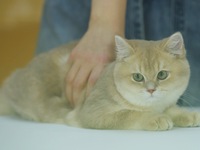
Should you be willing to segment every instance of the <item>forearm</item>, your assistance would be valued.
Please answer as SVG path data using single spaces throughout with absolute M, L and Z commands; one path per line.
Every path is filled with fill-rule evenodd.
M 92 6 L 90 19 L 89 26 L 97 26 L 99 25 L 104 27 L 122 36 L 124 36 L 125 17 L 126 9 L 126 0 L 92 0 Z

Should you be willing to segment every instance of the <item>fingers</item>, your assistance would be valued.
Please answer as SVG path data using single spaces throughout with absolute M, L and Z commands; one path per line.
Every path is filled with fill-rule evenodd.
M 87 97 L 91 91 L 94 85 L 101 74 L 102 70 L 104 69 L 105 65 L 89 64 L 85 62 L 85 63 L 78 62 L 76 61 L 71 67 L 67 75 L 67 80 L 66 91 L 67 97 L 72 106 L 75 106 L 79 100 L 80 98 L 80 96 L 85 96 Z M 86 92 L 85 95 L 83 95 L 83 92 Z
M 67 72 L 66 81 L 66 95 L 69 101 L 72 105 L 74 105 L 73 102 L 73 88 L 72 88 L 74 83 L 74 79 L 75 79 L 77 73 L 78 73 L 80 66 L 79 62 L 76 62 L 73 64 L 72 65 L 68 73 Z
M 73 87 L 73 99 L 72 97 L 74 105 L 76 105 L 76 104 L 82 97 L 79 96 L 84 96 L 83 93 L 86 90 L 84 90 L 86 87 L 88 80 L 89 77 L 92 69 L 92 66 L 88 65 L 89 64 L 84 64 L 84 66 L 81 66 L 81 67 L 75 78 L 74 83 L 72 89 Z
M 90 75 L 91 71 L 93 67 L 90 65 L 86 63 L 82 63 L 82 64 L 79 62 L 77 62 L 72 65 L 70 70 L 67 75 L 67 80 L 66 91 L 67 97 L 70 103 L 74 106 L 75 106 L 81 95 L 82 96 L 83 96 L 82 93 L 86 87 L 88 79 Z
M 113 50 L 114 48 L 114 44 L 113 37 L 116 33 L 113 34 L 104 30 L 98 30 L 98 32 L 92 28 L 92 29 L 87 31 L 76 46 L 73 48 L 68 60 L 67 64 L 68 68 L 67 67 L 68 72 L 66 78 L 66 95 L 70 103 L 75 106 L 79 100 L 83 100 L 79 98 L 82 97 L 83 99 L 86 94 L 89 95 L 89 94 L 100 75 L 105 65 L 106 64 L 112 61 L 115 55 Z
M 103 71 L 104 67 L 103 65 L 101 66 L 95 67 L 92 71 L 88 79 L 86 93 L 86 98 L 88 96 L 96 82 L 100 76 L 102 71 Z

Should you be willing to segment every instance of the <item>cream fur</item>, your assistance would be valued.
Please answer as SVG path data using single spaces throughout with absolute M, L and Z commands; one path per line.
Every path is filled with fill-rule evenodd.
M 6 80 L 0 92 L 0 114 L 5 115 L 15 114 L 27 119 L 43 122 L 60 123 L 67 124 L 73 126 L 86 128 L 105 129 L 129 129 L 152 130 L 166 130 L 170 129 L 174 126 L 185 127 L 196 126 L 200 126 L 200 114 L 184 110 L 176 105 L 177 100 L 184 92 L 188 84 L 190 74 L 189 65 L 185 55 L 184 43 L 180 33 L 176 33 L 168 38 L 158 41 L 126 40 L 116 35 L 116 50 L 117 52 L 116 61 L 108 65 L 95 85 L 92 91 L 85 101 L 74 108 L 71 107 L 65 95 L 65 76 L 68 70 L 66 63 L 71 50 L 75 44 L 66 45 L 38 56 L 29 64 L 24 68 L 16 71 Z M 157 74 L 163 70 L 168 71 L 170 75 L 164 80 L 157 80 Z M 139 82 L 135 81 L 132 77 L 134 73 L 139 73 L 143 75 L 145 81 Z M 155 90 L 152 94 L 147 91 L 149 89 Z

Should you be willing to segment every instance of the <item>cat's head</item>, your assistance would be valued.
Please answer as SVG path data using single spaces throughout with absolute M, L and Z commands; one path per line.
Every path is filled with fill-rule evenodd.
M 184 46 L 184 42 L 181 33 L 177 32 L 168 38 L 158 41 L 131 40 L 126 40 L 118 36 L 115 37 L 117 54 L 116 59 L 116 63 L 114 71 L 114 80 L 116 87 L 118 91 L 121 95 L 125 99 L 131 104 L 140 106 L 145 107 L 166 107 L 177 102 L 178 98 L 182 95 L 186 88 L 188 84 L 190 73 L 189 65 L 186 56 L 186 52 Z

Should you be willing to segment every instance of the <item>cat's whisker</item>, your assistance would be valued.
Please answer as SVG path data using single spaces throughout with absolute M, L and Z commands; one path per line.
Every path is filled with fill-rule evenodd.
M 188 98 L 188 101 L 192 100 L 198 102 L 200 101 L 200 99 L 197 98 L 192 94 L 188 92 L 185 92 L 183 96 L 184 97 Z
M 190 107 L 194 107 L 194 105 L 192 104 L 194 101 L 198 103 L 199 103 L 199 100 L 194 97 L 193 96 L 194 99 L 191 99 L 191 97 L 187 95 L 185 95 L 181 97 L 180 100 L 181 100 L 187 105 Z M 193 102 L 190 101 L 192 100 Z
M 141 91 L 138 93 L 144 94 L 147 92 L 145 91 Z
M 196 82 L 200 82 L 198 81 L 199 79 L 194 78 L 190 78 L 191 81 Z
M 159 88 L 160 91 L 170 91 L 164 88 Z
M 190 107 L 192 107 L 192 104 L 185 99 L 184 98 L 180 98 L 180 100 L 181 100 L 185 103 Z

